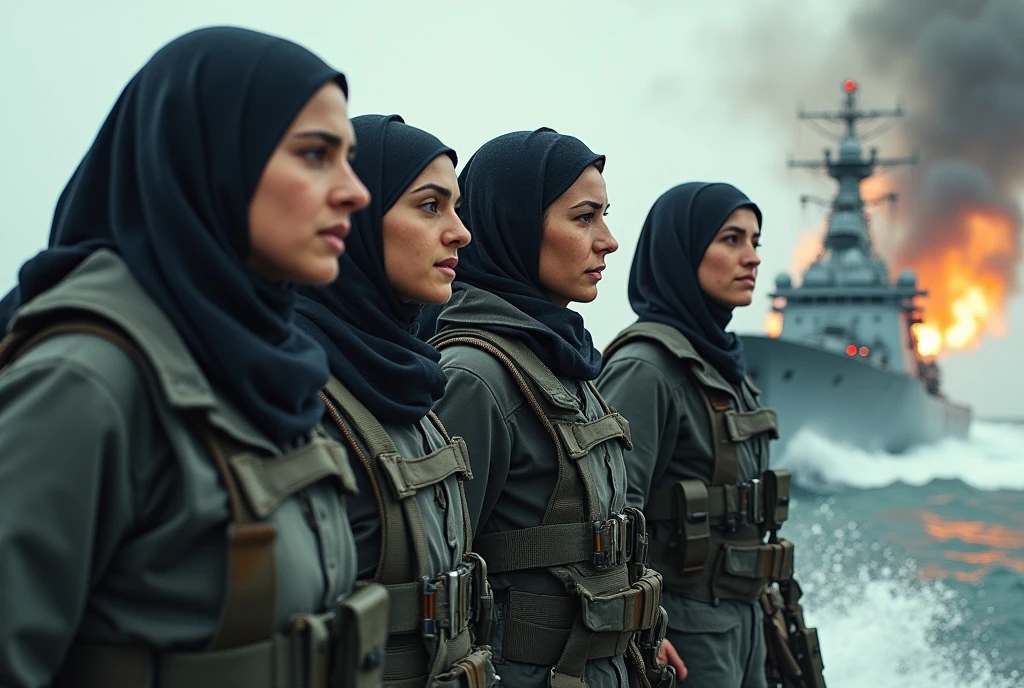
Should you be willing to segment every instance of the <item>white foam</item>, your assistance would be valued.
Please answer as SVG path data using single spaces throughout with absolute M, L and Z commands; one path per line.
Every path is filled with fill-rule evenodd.
M 936 479 L 957 479 L 977 489 L 1024 489 L 1024 427 L 997 423 L 974 422 L 968 439 L 946 439 L 934 444 L 921 446 L 899 455 L 866 451 L 841 445 L 808 431 L 802 431 L 793 438 L 777 465 L 791 469 L 798 484 L 811 489 L 841 485 L 862 488 L 885 487 L 899 481 L 916 486 L 924 485 Z
M 937 639 L 942 630 L 962 624 L 962 616 L 952 592 L 940 584 L 916 585 L 896 578 L 863 580 L 863 571 L 860 580 L 842 576 L 842 585 L 830 585 L 827 594 L 809 595 L 814 598 L 805 604 L 807 624 L 818 628 L 828 685 L 832 688 L 924 688 L 1008 688 L 1024 685 L 1024 674 L 1012 671 L 1009 678 L 998 678 L 993 675 L 989 658 L 973 647 L 963 647 Z M 984 641 L 975 640 L 976 645 L 985 648 Z

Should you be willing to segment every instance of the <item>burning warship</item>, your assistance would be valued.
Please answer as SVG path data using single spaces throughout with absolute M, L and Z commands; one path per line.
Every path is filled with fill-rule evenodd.
M 801 119 L 825 120 L 845 127 L 836 156 L 828 149 L 821 161 L 790 161 L 790 167 L 824 169 L 839 186 L 829 203 L 827 227 L 819 254 L 803 273 L 798 287 L 788 273 L 778 275 L 771 298 L 769 335 L 742 335 L 751 377 L 763 393 L 762 404 L 777 411 L 780 428 L 779 449 L 784 452 L 789 441 L 804 428 L 838 443 L 875 451 L 898 452 L 948 436 L 965 437 L 971 424 L 972 410 L 943 396 L 939 367 L 927 341 L 930 330 L 918 327 L 922 322 L 920 300 L 928 296 L 914 271 L 904 269 L 892 280 L 889 266 L 872 245 L 866 206 L 879 201 L 896 201 L 892 193 L 865 202 L 861 185 L 881 168 L 915 163 L 914 157 L 880 159 L 875 148 L 865 154 L 857 126 L 862 120 L 902 116 L 902 110 L 862 110 L 857 106 L 857 85 L 853 80 L 844 82 L 844 106 L 837 111 L 799 113 Z

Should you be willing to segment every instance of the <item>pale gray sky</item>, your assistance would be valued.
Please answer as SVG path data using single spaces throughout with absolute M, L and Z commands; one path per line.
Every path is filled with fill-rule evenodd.
M 636 238 L 650 204 L 671 185 L 697 179 L 736 183 L 762 206 L 765 217 L 762 276 L 754 306 L 737 313 L 734 323 L 739 331 L 760 331 L 774 274 L 789 267 L 793 245 L 804 226 L 820 224 L 821 215 L 801 213 L 796 197 L 807 190 L 827 194 L 830 187 L 784 167 L 790 152 L 816 155 L 824 143 L 776 118 L 747 116 L 778 99 L 754 90 L 725 65 L 731 56 L 771 64 L 773 55 L 759 53 L 748 37 L 771 0 L 721 0 L 717 3 L 668 0 L 520 0 L 513 2 L 458 0 L 440 4 L 410 1 L 294 0 L 179 0 L 155 4 L 126 0 L 6 2 L 0 27 L 0 129 L 6 137 L 0 149 L 0 207 L 5 215 L 0 234 L 0 290 L 13 286 L 19 265 L 45 245 L 55 200 L 124 84 L 160 45 L 189 29 L 216 24 L 233 24 L 275 33 L 304 44 L 346 73 L 351 86 L 351 114 L 396 112 L 455 147 L 464 162 L 484 141 L 507 131 L 547 126 L 575 135 L 609 157 L 605 174 L 612 206 L 609 224 L 622 245 L 609 264 L 597 302 L 580 308 L 600 345 L 633 319 L 626 296 L 626 280 Z M 1024 305 L 1018 298 L 1007 313 L 1008 337 L 984 342 L 980 350 L 952 355 L 945 363 L 948 393 L 987 414 L 1024 414 L 1018 389 L 1024 386 L 1024 373 L 1017 356 L 1024 330 Z M 800 73 L 790 75 L 785 95 L 806 93 L 807 104 L 830 108 L 838 103 L 841 72 L 825 83 L 800 84 Z M 806 0 L 808 11 L 824 31 L 838 23 L 830 1 Z M 872 105 L 889 105 L 889 93 L 877 95 Z M 871 83 L 863 82 L 864 98 L 871 101 Z

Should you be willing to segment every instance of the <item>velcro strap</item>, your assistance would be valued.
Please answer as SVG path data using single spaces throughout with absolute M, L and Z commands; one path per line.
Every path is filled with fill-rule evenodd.
M 724 571 L 737 577 L 753 579 L 788 580 L 793 575 L 793 544 L 787 540 L 781 539 L 776 543 L 762 544 L 754 546 L 740 546 L 724 544 Z
M 627 420 L 616 411 L 605 415 L 594 421 L 584 422 L 557 420 L 552 421 L 564 446 L 572 459 L 577 460 L 584 457 L 595 447 L 601 443 L 615 439 L 620 440 L 628 450 L 632 448 Z
M 440 482 L 452 475 L 460 472 L 467 480 L 472 477 L 467 458 L 468 454 L 464 440 L 460 437 L 455 437 L 450 444 L 423 457 L 415 458 L 405 458 L 396 453 L 381 454 L 378 458 L 397 498 L 402 499 L 414 496 L 417 490 Z
M 540 526 L 479 536 L 473 543 L 473 548 L 487 563 L 490 574 L 534 568 L 545 568 L 583 562 L 591 563 L 595 551 L 593 527 L 592 523 L 569 523 Z
M 283 455 L 264 458 L 250 453 L 235 454 L 228 459 L 248 504 L 257 518 L 264 519 L 287 497 L 328 476 L 336 477 L 346 493 L 357 493 L 356 482 L 343 447 L 335 442 L 324 437 L 317 437 L 308 443 Z
M 762 408 L 755 411 L 745 412 L 738 412 L 730 409 L 724 413 L 725 423 L 730 440 L 734 442 L 743 442 L 758 434 L 766 432 L 774 439 L 779 439 L 777 415 L 773 409 Z

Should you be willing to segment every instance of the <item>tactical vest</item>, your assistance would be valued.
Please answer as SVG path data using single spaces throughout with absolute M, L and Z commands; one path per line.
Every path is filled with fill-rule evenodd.
M 664 610 L 660 608 L 661 575 L 646 566 L 647 538 L 643 515 L 634 508 L 603 520 L 590 463 L 582 460 L 600 444 L 617 440 L 628 450 L 631 446 L 626 419 L 609 407 L 591 383 L 585 383 L 603 407 L 603 417 L 593 421 L 579 421 L 580 403 L 530 349 L 515 340 L 478 329 L 446 329 L 430 341 L 439 349 L 463 344 L 485 350 L 505 367 L 551 438 L 558 455 L 557 481 L 540 526 L 483 535 L 475 539 L 473 548 L 487 560 L 491 574 L 505 573 L 512 586 L 500 596 L 506 607 L 502 654 L 505 660 L 552 667 L 551 688 L 580 688 L 587 661 L 627 654 L 642 676 L 645 666 L 635 637 L 658 626 L 664 636 Z
M 756 602 L 768 582 L 790 580 L 793 570 L 793 544 L 776 536 L 789 513 L 790 473 L 785 470 L 766 470 L 759 478 L 739 483 L 738 445 L 763 433 L 774 439 L 778 437 L 776 412 L 763 408 L 747 412 L 734 409 L 733 395 L 694 372 L 699 360 L 681 333 L 667 325 L 642 321 L 625 330 L 603 352 L 606 361 L 626 343 L 639 340 L 654 341 L 679 358 L 701 396 L 710 422 L 714 452 L 713 477 L 710 486 L 699 480 L 682 480 L 672 485 L 652 489 L 643 512 L 652 528 L 651 556 L 655 567 L 663 574 L 666 588 L 689 598 L 716 605 L 722 598 Z M 744 382 L 756 397 L 759 393 L 748 380 Z
M 488 647 L 473 650 L 474 641 L 481 646 L 488 642 L 493 606 L 485 561 L 478 554 L 467 552 L 458 569 L 438 575 L 430 562 L 427 547 L 427 534 L 416 493 L 432 487 L 453 475 L 457 476 L 459 498 L 462 503 L 466 549 L 472 543 L 472 530 L 463 482 L 472 478 L 465 442 L 459 437 L 450 437 L 435 414 L 427 415 L 447 442 L 446 446 L 420 458 L 401 457 L 386 431 L 365 406 L 336 378 L 331 379 L 321 394 L 328 412 L 369 476 L 381 519 L 381 549 L 374 580 L 388 590 L 390 601 L 389 636 L 383 680 L 387 688 L 439 688 L 450 685 L 483 688 L 496 684 Z
M 283 455 L 266 458 L 254 454 L 198 414 L 189 419 L 215 465 L 229 499 L 231 519 L 227 526 L 228 554 L 227 581 L 218 629 L 206 650 L 190 652 L 157 651 L 149 647 L 74 643 L 52 685 L 62 688 L 194 688 L 242 685 L 252 688 L 371 688 L 379 686 L 386 640 L 387 594 L 380 585 L 363 584 L 325 613 L 296 615 L 287 633 L 275 632 L 276 599 L 276 527 L 265 519 L 286 498 L 324 478 L 335 477 L 346 493 L 356 492 L 355 480 L 342 447 L 323 436 Z M 144 379 L 152 381 L 151 362 L 130 337 L 111 322 L 91 314 L 14 332 L 0 342 L 0 370 L 11 364 L 32 347 L 46 339 L 63 334 L 88 334 L 111 342 L 129 356 Z

